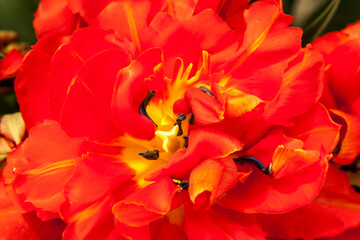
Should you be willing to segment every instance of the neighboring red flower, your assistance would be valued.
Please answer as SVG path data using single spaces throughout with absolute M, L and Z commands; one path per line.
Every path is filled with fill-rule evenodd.
M 18 72 L 21 66 L 23 58 L 24 58 L 24 54 L 20 53 L 18 50 L 14 49 L 9 53 L 2 59 L 0 59 L 0 81 L 6 78 L 15 77 Z
M 274 237 L 307 238 L 333 236 L 360 224 L 360 215 L 348 217 L 349 211 L 357 211 L 351 204 L 344 208 L 333 203 L 333 195 L 340 196 L 343 202 L 352 201 L 357 204 L 360 199 L 347 188 L 325 187 L 335 183 L 333 176 L 342 175 L 334 170 L 325 181 L 332 152 L 338 140 L 339 126 L 331 120 L 325 108 L 318 102 L 323 89 L 323 58 L 310 46 L 300 49 L 301 30 L 289 26 L 293 19 L 283 13 L 281 1 L 263 0 L 247 6 L 247 1 L 232 4 L 227 1 L 210 1 L 208 10 L 204 1 L 194 4 L 183 1 L 72 1 L 68 7 L 83 18 L 89 26 L 68 32 L 50 31 L 44 34 L 26 57 L 15 83 L 16 91 L 22 114 L 30 135 L 9 158 L 4 173 L 5 184 L 14 188 L 16 199 L 24 211 L 35 211 L 42 220 L 61 218 L 68 224 L 63 234 L 64 239 L 200 239 L 257 238 Z M 298 220 L 307 227 L 313 227 L 306 232 L 288 222 L 286 216 Z M 333 208 L 331 220 L 318 202 L 324 201 Z M 300 220 L 297 216 L 314 211 L 318 214 L 316 219 Z M 273 222 L 290 229 L 281 233 L 274 231 Z
M 329 109 L 335 121 L 343 125 L 341 132 L 341 145 L 340 150 L 333 159 L 334 162 L 344 165 L 351 164 L 360 153 L 360 63 L 360 22 L 357 22 L 338 32 L 329 33 L 317 39 L 314 43 L 313 46 L 323 54 L 326 66 L 325 85 L 323 96 L 321 102 Z

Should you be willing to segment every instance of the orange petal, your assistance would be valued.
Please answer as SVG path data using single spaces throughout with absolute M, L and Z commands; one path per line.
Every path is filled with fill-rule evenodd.
M 360 119 L 358 116 L 345 113 L 339 110 L 332 109 L 330 112 L 341 118 L 340 124 L 343 124 L 341 131 L 344 131 L 345 133 L 341 142 L 340 152 L 334 156 L 333 161 L 339 164 L 346 165 L 351 164 L 356 158 L 360 153 Z
M 290 174 L 294 174 L 299 171 L 320 160 L 316 157 L 301 149 L 286 149 L 281 144 L 275 151 L 273 157 L 271 170 L 273 178 L 279 178 L 284 177 Z
M 228 157 L 217 159 L 211 158 L 204 161 L 197 165 L 192 171 L 190 175 L 189 184 L 189 192 L 190 198 L 194 204 L 196 208 L 201 209 L 205 209 L 209 208 L 216 199 L 221 195 L 236 185 L 238 179 L 237 176 L 237 169 L 235 164 L 232 158 Z

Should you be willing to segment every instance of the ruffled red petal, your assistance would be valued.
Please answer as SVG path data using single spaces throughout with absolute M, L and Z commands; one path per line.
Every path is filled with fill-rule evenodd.
M 350 164 L 356 160 L 356 158 L 360 153 L 360 119 L 358 116 L 341 112 L 343 111 L 333 109 L 329 111 L 335 115 L 334 120 L 343 125 L 341 131 L 345 134 L 341 138 L 341 147 L 339 152 L 334 156 L 333 160 L 334 162 L 342 165 L 346 165 Z
M 287 239 L 295 239 L 297 238 L 312 239 L 323 237 L 329 237 L 337 235 L 350 228 L 359 226 L 360 222 L 359 206 L 360 202 L 360 196 L 350 186 L 349 180 L 345 173 L 337 169 L 333 166 L 330 166 L 324 186 L 318 197 L 313 200 L 310 204 L 287 213 L 274 215 L 258 215 L 258 220 L 264 231 L 267 232 L 269 237 L 275 237 Z
M 192 171 L 190 175 L 189 182 L 189 194 L 190 198 L 194 204 L 195 208 L 204 210 L 208 209 L 217 198 L 235 186 L 236 186 L 238 180 L 237 173 L 237 169 L 235 164 L 232 158 L 226 157 L 227 158 L 216 159 L 210 158 L 198 164 Z
M 207 129 L 196 129 L 190 133 L 189 137 L 188 148 L 185 150 L 180 150 L 173 154 L 169 161 L 167 166 L 159 171 L 150 176 L 149 179 L 153 179 L 162 176 L 170 176 L 179 179 L 187 179 L 192 169 L 199 163 L 209 158 L 221 158 L 225 157 L 234 152 L 241 150 L 243 145 L 239 140 L 229 135 L 219 131 Z
M 69 9 L 67 0 L 53 1 L 55 0 L 41 0 L 38 9 L 35 14 L 34 22 L 33 23 L 36 35 L 39 38 L 48 33 L 55 32 L 66 35 L 71 33 L 78 27 L 80 20 L 79 16 L 75 14 Z
M 11 181 L 15 192 L 23 203 L 29 207 L 29 203 L 33 204 L 32 210 L 39 210 L 38 214 L 42 215 L 44 211 L 57 214 L 60 204 L 65 201 L 65 197 L 63 193 L 63 189 L 66 182 L 71 176 L 76 159 L 81 157 L 81 146 L 83 140 L 69 137 L 64 133 L 56 122 L 47 120 L 31 129 L 29 133 L 29 137 L 16 151 L 16 152 L 8 157 L 8 164 L 5 170 L 8 172 L 12 171 L 14 176 L 5 175 L 11 179 L 5 179 L 7 183 Z M 42 217 L 47 218 L 46 214 Z M 49 217 L 53 216 L 50 213 Z
M 308 46 L 305 50 L 301 51 L 295 59 L 290 62 L 288 68 L 285 73 L 281 87 L 275 99 L 270 102 L 265 109 L 264 116 L 274 124 L 289 124 L 289 119 L 302 114 L 310 110 L 315 103 L 319 100 L 323 89 L 323 63 L 322 56 L 317 52 L 313 50 Z

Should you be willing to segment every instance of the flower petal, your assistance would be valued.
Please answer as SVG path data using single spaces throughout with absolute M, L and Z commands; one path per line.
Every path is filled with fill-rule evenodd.
M 360 135 L 360 119 L 357 115 L 349 114 L 343 112 L 339 110 L 333 109 L 330 112 L 337 116 L 333 119 L 342 125 L 341 132 L 344 132 L 344 136 L 342 136 L 340 152 L 334 156 L 333 161 L 336 163 L 343 165 L 347 165 L 352 163 L 360 153 L 360 141 L 359 143 Z
M 289 63 L 288 69 L 286 70 L 281 88 L 276 96 L 265 109 L 264 116 L 274 124 L 288 124 L 289 119 L 302 114 L 310 110 L 313 106 L 320 98 L 322 92 L 323 70 L 323 63 L 322 56 L 308 46 L 305 50 L 301 51 L 297 57 Z
M 187 179 L 192 169 L 199 163 L 209 158 L 221 158 L 225 157 L 234 152 L 241 150 L 243 145 L 239 140 L 229 135 L 219 131 L 207 129 L 196 129 L 191 132 L 189 136 L 188 148 L 185 150 L 180 150 L 173 154 L 169 161 L 167 166 L 159 171 L 154 173 L 148 180 L 156 178 L 160 176 L 170 176 L 174 178 L 181 179 Z
M 224 108 L 222 104 L 213 96 L 207 94 L 197 88 L 193 88 L 188 90 L 185 94 L 186 99 L 188 103 L 191 107 L 193 114 L 194 114 L 196 123 L 200 125 L 206 125 L 216 123 L 220 121 L 224 118 Z
M 10 175 L 8 181 L 12 181 L 15 192 L 25 201 L 31 203 L 34 207 L 57 214 L 59 206 L 66 200 L 63 194 L 63 189 L 66 182 L 72 174 L 75 159 L 80 158 L 80 147 L 84 140 L 69 137 L 64 133 L 56 122 L 52 121 L 46 121 L 30 129 L 29 138 L 16 150 L 15 154 L 9 155 L 8 160 L 7 171 L 14 171 L 13 182 Z
M 116 119 L 111 110 L 111 94 L 114 88 L 118 72 L 129 64 L 131 59 L 129 55 L 123 51 L 118 49 L 108 49 L 96 55 L 83 64 L 78 73 L 72 80 L 68 88 L 62 108 L 59 121 L 61 125 L 68 134 L 72 136 L 90 137 L 99 139 L 110 139 L 120 135 L 121 131 Z M 56 105 L 62 105 L 60 100 Z M 97 70 L 101 67 L 102 71 Z M 102 81 L 97 80 L 102 79 Z
M 150 90 L 158 90 L 162 88 L 163 81 L 163 77 L 161 69 L 162 57 L 162 52 L 160 48 L 152 48 L 144 52 L 126 68 L 122 69 L 118 74 L 113 96 L 112 101 L 112 110 L 117 119 L 118 125 L 131 135 L 141 139 L 150 139 L 154 137 L 155 131 L 155 125 L 147 118 L 139 113 L 139 109 L 141 104 L 145 99 Z
M 152 221 L 167 213 L 171 210 L 172 206 L 172 202 L 175 195 L 179 190 L 178 186 L 174 184 L 170 178 L 163 178 L 137 191 L 136 191 L 123 200 L 114 205 L 113 212 L 117 221 L 126 225 L 133 227 L 140 227 L 150 223 Z M 145 199 L 144 196 L 148 196 Z
M 185 208 L 185 212 L 186 216 L 185 221 L 185 229 L 188 239 L 232 239 L 264 239 L 265 233 L 261 229 L 254 221 L 251 215 L 247 215 L 238 217 L 229 210 L 218 206 L 214 206 L 210 211 L 198 211 L 190 209 L 189 207 Z
M 330 166 L 324 187 L 317 198 L 316 198 L 309 204 L 288 213 L 272 215 L 258 215 L 258 220 L 264 231 L 267 232 L 269 237 L 275 236 L 284 239 L 298 239 L 296 238 L 313 239 L 323 237 L 331 237 L 337 235 L 350 228 L 360 225 L 360 196 L 350 186 L 349 180 L 345 173 L 340 171 L 333 166 Z
M 21 66 L 23 58 L 24 58 L 24 54 L 21 53 L 15 49 L 12 49 L 0 62 L 0 81 L 3 79 L 13 77 L 17 74 Z
M 211 158 L 201 162 L 193 169 L 190 175 L 189 184 L 189 192 L 190 198 L 194 204 L 196 208 L 204 210 L 209 208 L 216 199 L 223 194 L 235 186 L 238 180 L 237 175 L 237 169 L 235 164 L 232 158 L 226 157 L 227 158 L 215 159 Z
M 54 53 L 61 44 L 67 42 L 66 38 L 50 34 L 40 39 L 34 47 L 34 49 L 29 52 L 25 58 L 21 69 L 15 81 L 15 90 L 20 107 L 21 112 L 28 129 L 45 119 L 53 119 L 48 102 L 48 91 L 49 85 L 48 76 L 50 68 L 51 59 Z
M 39 38 L 48 33 L 55 31 L 65 35 L 70 34 L 75 30 L 80 20 L 79 16 L 70 11 L 68 5 L 67 0 L 54 1 L 52 0 L 41 0 L 38 9 L 35 14 L 34 22 L 33 23 L 35 30 L 36 36 Z
M 283 73 L 288 63 L 300 49 L 300 42 L 301 30 L 289 26 L 293 20 L 292 17 L 284 14 L 280 6 L 274 1 L 260 1 L 252 4 L 244 13 L 244 19 L 246 26 L 241 45 L 238 50 L 233 61 L 229 61 L 229 57 L 222 60 L 226 64 L 225 73 L 231 79 L 224 79 L 227 86 L 233 86 L 240 90 L 258 97 L 263 100 L 270 100 L 274 98 L 280 88 L 282 79 Z M 213 61 L 215 66 L 219 66 L 219 70 L 224 69 L 223 65 L 217 65 L 215 58 Z
M 320 104 L 316 104 L 310 111 L 303 115 L 294 119 L 295 126 L 286 129 L 285 134 L 290 137 L 296 138 L 300 140 L 304 143 L 303 149 L 309 150 L 313 150 L 317 151 L 322 155 L 327 155 L 331 153 L 334 149 L 337 143 L 338 143 L 340 126 L 331 119 L 329 114 L 325 108 Z
M 328 164 L 326 159 L 320 159 L 295 172 L 291 171 L 286 176 L 286 168 L 281 171 L 285 171 L 279 174 L 278 178 L 272 178 L 256 169 L 254 169 L 252 173 L 245 183 L 240 183 L 234 188 L 222 196 L 218 201 L 222 206 L 242 212 L 249 213 L 259 212 L 264 213 L 281 213 L 293 210 L 308 203 L 315 198 L 321 189 L 324 182 Z M 278 161 L 277 157 L 279 153 L 274 154 L 273 161 Z M 296 156 L 295 150 L 291 150 Z M 299 159 L 305 161 L 308 159 Z

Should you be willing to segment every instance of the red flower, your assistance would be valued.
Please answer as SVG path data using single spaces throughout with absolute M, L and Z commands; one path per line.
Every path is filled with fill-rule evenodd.
M 66 239 L 109 239 L 113 238 L 150 239 L 205 239 L 285 237 L 270 230 L 266 224 L 275 219 L 286 226 L 291 224 L 279 216 L 297 216 L 297 211 L 311 211 L 314 198 L 319 194 L 324 183 L 332 150 L 337 141 L 339 126 L 332 122 L 323 106 L 318 103 L 322 91 L 323 71 L 323 58 L 309 46 L 304 49 L 300 48 L 300 30 L 289 26 L 293 19 L 282 12 L 281 2 L 266 0 L 247 5 L 247 0 L 235 5 L 211 0 L 208 10 L 205 2 L 191 4 L 184 1 L 109 1 L 102 2 L 74 1 L 68 7 L 75 13 L 79 13 L 89 26 L 77 30 L 69 36 L 53 32 L 45 33 L 27 56 L 15 84 L 20 107 L 29 132 L 29 138 L 9 157 L 5 172 L 6 183 L 13 186 L 18 201 L 25 211 L 34 211 L 43 221 L 60 217 L 68 224 L 62 236 Z M 337 228 L 320 224 L 304 235 L 302 228 L 283 233 L 291 238 L 332 236 L 358 224 L 360 218 L 344 219 L 337 213 L 331 221 L 344 221 L 343 225 Z
M 1 60 L 0 61 L 0 81 L 6 78 L 14 77 L 18 72 L 22 63 L 22 62 L 24 55 L 15 49 L 13 49 Z
M 315 41 L 313 45 L 317 49 L 323 54 L 326 66 L 325 90 L 323 94 L 322 101 L 332 114 L 334 120 L 343 125 L 341 132 L 341 146 L 340 150 L 336 155 L 333 160 L 337 163 L 344 165 L 351 164 L 360 153 L 360 89 L 360 77 L 359 73 L 360 57 L 360 38 L 359 34 L 360 28 L 360 22 L 357 22 L 340 31 L 327 34 Z

